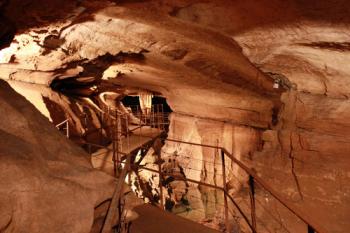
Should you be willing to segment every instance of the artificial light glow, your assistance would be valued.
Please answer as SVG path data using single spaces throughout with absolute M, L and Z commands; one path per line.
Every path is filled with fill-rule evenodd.
M 18 45 L 14 43 L 10 43 L 12 44 L 8 47 L 1 50 L 0 51 L 0 63 L 9 63 L 10 60 L 12 55 L 14 54 L 18 47 Z
M 102 79 L 105 80 L 106 80 L 117 77 L 120 72 L 117 67 L 116 65 L 112 65 L 104 71 Z
M 23 35 L 19 35 L 15 36 L 14 40 L 12 40 L 16 42 L 12 42 L 9 47 L 0 50 L 0 63 L 8 63 L 11 61 L 11 57 L 16 54 L 16 59 L 26 58 L 32 56 L 40 55 L 40 51 L 43 50 L 41 46 L 37 44 L 31 36 L 27 34 L 21 34 Z

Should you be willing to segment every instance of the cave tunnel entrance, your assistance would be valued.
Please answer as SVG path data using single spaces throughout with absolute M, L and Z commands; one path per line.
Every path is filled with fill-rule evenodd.
M 163 109 L 165 113 L 170 113 L 173 111 L 167 103 L 166 98 L 165 98 L 161 96 L 153 96 L 152 101 L 152 105 L 163 105 Z M 126 107 L 135 106 L 140 106 L 139 97 L 137 96 L 131 95 L 127 95 L 129 96 L 125 96 L 122 100 L 122 102 Z
M 125 107 L 129 108 L 133 113 L 137 117 L 143 121 L 147 124 L 154 125 L 151 127 L 156 127 L 161 128 L 167 132 L 169 128 L 169 114 L 172 113 L 172 109 L 170 107 L 167 103 L 166 98 L 156 95 L 150 95 L 148 101 L 149 109 L 145 109 L 145 103 L 139 103 L 143 101 L 139 95 L 126 95 L 121 101 Z M 152 122 L 153 119 L 153 124 Z

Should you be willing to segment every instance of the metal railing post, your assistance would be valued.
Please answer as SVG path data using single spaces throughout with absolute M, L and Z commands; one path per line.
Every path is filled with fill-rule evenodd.
M 66 135 L 68 139 L 70 137 L 69 132 L 70 134 L 69 129 L 69 122 L 67 119 L 66 124 Z
M 165 117 L 164 108 L 162 104 L 161 107 L 161 111 L 160 109 L 161 113 L 161 123 L 162 125 L 161 128 L 162 126 L 161 130 L 165 130 Z
M 226 177 L 225 160 L 225 154 L 223 150 L 221 150 L 222 169 L 223 184 L 224 196 L 224 214 L 225 222 L 226 232 L 231 232 L 229 231 L 228 214 L 228 209 L 227 192 Z
M 163 194 L 163 190 L 162 185 L 163 181 L 162 177 L 161 164 L 161 155 L 162 154 L 158 153 L 158 161 L 159 177 L 159 182 L 160 196 L 159 194 L 160 201 L 160 205 L 162 209 L 164 209 Z
M 308 233 L 315 233 L 315 231 L 309 224 L 308 227 Z
M 127 151 L 130 151 L 130 138 L 129 133 L 130 135 L 129 128 L 129 120 L 127 115 L 125 116 L 126 126 L 126 132 L 127 146 Z
M 99 130 L 98 128 L 98 133 L 99 143 L 102 144 L 103 132 L 102 124 Z
M 70 138 L 69 124 L 69 120 L 67 119 L 65 120 L 60 123 L 54 126 L 59 130 L 62 129 L 63 131 L 66 130 L 65 134 L 67 138 Z M 61 128 L 61 126 L 66 126 L 63 128 Z
M 255 200 L 255 192 L 254 177 L 250 175 L 249 176 L 249 181 L 250 193 L 249 191 L 250 196 L 251 212 L 251 219 L 253 228 L 256 233 L 256 217 Z
M 232 196 L 228 194 L 226 184 L 224 187 L 220 187 L 206 183 L 187 178 L 185 180 L 201 185 L 225 191 L 226 196 L 232 203 L 236 207 L 250 229 L 253 233 L 257 233 L 257 223 L 256 210 L 255 195 L 256 189 L 255 185 L 257 184 L 266 191 L 288 210 L 295 215 L 307 225 L 308 233 L 329 233 L 329 231 L 323 228 L 324 227 L 312 218 L 308 214 L 292 204 L 286 200 L 271 187 L 261 178 L 257 174 L 255 171 L 247 166 L 242 162 L 231 154 L 228 150 L 223 147 L 216 146 L 203 144 L 192 142 L 188 142 L 174 139 L 166 138 L 165 141 L 187 144 L 188 145 L 200 146 L 202 147 L 220 149 L 222 157 L 227 157 L 231 162 L 236 164 L 239 168 L 245 171 L 249 176 L 249 180 L 248 182 L 250 190 L 249 192 L 251 204 L 251 221 L 242 210 L 238 204 L 233 198 Z M 154 172 L 159 173 L 159 171 L 155 169 L 151 169 L 143 166 L 143 169 Z M 223 158 L 223 177 L 226 176 L 224 167 L 225 167 Z M 224 180 L 224 184 L 227 182 Z
M 116 133 L 115 137 L 116 147 L 116 162 L 117 174 L 118 176 L 120 166 L 119 162 L 121 161 L 120 154 L 118 153 L 122 151 L 121 139 L 122 133 L 121 134 L 122 126 L 121 117 L 119 113 L 117 112 L 115 112 L 116 124 L 115 133 Z
M 87 115 L 84 111 L 84 118 L 85 130 L 88 131 L 88 122 Z
M 160 121 L 160 107 L 161 106 L 157 105 L 157 115 L 156 113 L 157 119 L 157 124 L 158 130 L 161 130 Z
M 114 130 L 110 131 L 112 132 L 112 150 L 113 156 L 112 154 L 113 168 L 114 171 L 113 172 L 115 177 L 117 177 L 117 166 L 116 161 L 117 163 L 116 158 L 116 145 L 115 134 Z

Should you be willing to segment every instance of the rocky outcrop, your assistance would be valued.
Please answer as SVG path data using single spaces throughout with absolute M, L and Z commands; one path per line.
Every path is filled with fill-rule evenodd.
M 233 124 L 205 119 L 201 119 L 175 113 L 171 115 L 170 128 L 167 138 L 176 140 L 214 146 L 225 147 L 231 153 L 241 160 L 247 163 L 251 163 L 251 157 L 255 151 L 259 150 L 259 136 L 261 131 L 248 127 L 238 126 Z M 162 149 L 162 157 L 166 162 L 168 158 L 177 159 L 180 163 L 184 170 L 186 177 L 207 183 L 222 186 L 223 179 L 221 153 L 219 149 L 210 148 L 187 144 L 168 141 Z M 233 184 L 237 181 L 237 177 L 241 176 L 236 165 L 226 158 L 226 167 L 228 176 L 227 181 Z
M 302 206 L 331 232 L 341 232 L 348 231 L 350 227 L 346 219 L 350 214 L 349 206 L 343 204 L 349 202 L 349 191 L 344 184 L 349 183 L 348 168 L 349 141 L 350 131 L 347 116 L 349 112 L 348 65 L 349 55 L 348 51 L 349 25 L 349 6 L 346 1 L 320 1 L 311 5 L 311 1 L 246 1 L 239 4 L 222 1 L 204 2 L 183 5 L 172 12 L 172 16 L 189 22 L 223 31 L 236 40 L 249 60 L 262 70 L 272 76 L 280 85 L 284 85 L 291 89 L 282 95 L 282 109 L 274 121 L 278 124 L 261 133 L 263 149 L 252 154 L 253 166 L 264 179 L 287 198 Z
M 0 142 L 0 214 L 0 232 L 90 232 L 94 215 L 94 207 L 110 197 L 113 190 L 113 178 L 92 168 L 87 154 L 68 140 L 56 130 L 52 124 L 27 101 L 13 90 L 2 80 L 0 86 Z
M 307 94 L 294 91 L 283 95 L 283 100 L 285 104 L 280 116 L 280 123 L 277 129 L 264 132 L 263 137 L 264 147 L 262 151 L 254 154 L 255 167 L 264 179 L 269 180 L 271 185 L 285 195 L 285 197 L 306 209 L 315 217 L 323 222 L 324 226 L 334 232 L 340 232 L 350 227 L 346 220 L 350 213 L 349 207 L 343 204 L 349 202 L 350 191 L 346 184 L 349 180 L 348 167 L 349 141 L 349 123 L 345 118 L 349 113 L 350 102 L 346 99 L 336 99 L 324 96 Z M 332 211 L 332 215 L 327 214 Z
M 190 24 L 169 16 L 167 6 L 159 7 L 158 3 L 113 4 L 105 1 L 103 10 L 101 2 L 88 3 L 84 1 L 76 9 L 74 16 L 68 17 L 60 11 L 54 15 L 62 17 L 55 20 L 54 26 L 39 26 L 41 21 L 35 20 L 36 26 L 24 27 L 25 33 L 15 36 L 18 42 L 3 52 L 2 62 L 10 62 L 13 54 L 12 64 L 0 67 L 0 77 L 4 79 L 13 79 L 18 72 L 26 72 L 29 79 L 36 80 L 39 72 L 50 83 L 55 79 L 65 77 L 68 70 L 81 66 L 88 61 L 93 61 L 97 63 L 108 54 L 116 58 L 120 53 L 142 55 L 125 57 L 121 60 L 111 59 L 106 62 L 114 68 L 109 70 L 109 75 L 104 77 L 110 82 L 135 87 L 140 87 L 163 94 L 172 106 L 173 110 L 182 113 L 252 125 L 259 127 L 266 127 L 269 123 L 274 102 L 278 101 L 279 91 L 272 88 L 273 79 L 256 69 L 243 55 L 241 49 L 234 40 L 220 33 Z M 43 46 L 48 36 L 56 36 L 61 42 L 55 48 Z M 102 77 L 103 69 L 85 67 L 80 73 L 71 76 L 81 75 L 88 70 L 96 71 L 94 77 Z M 92 20 L 85 17 L 90 11 L 94 15 Z M 202 96 L 213 96 L 217 98 L 202 99 Z M 29 16 L 23 14 L 18 22 Z M 33 15 L 37 11 L 41 12 L 33 6 Z M 202 43 L 196 43 L 203 38 L 207 39 Z M 184 98 L 176 98 L 180 93 Z M 157 17 L 153 12 L 158 11 Z

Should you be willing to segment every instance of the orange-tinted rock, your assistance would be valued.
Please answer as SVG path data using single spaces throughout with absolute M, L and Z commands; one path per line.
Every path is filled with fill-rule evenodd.
M 92 225 L 94 213 L 94 207 L 111 196 L 113 189 L 113 178 L 93 169 L 89 161 L 89 156 L 81 149 L 76 146 L 57 131 L 51 123 L 28 102 L 21 96 L 11 89 L 5 82 L 0 81 L 0 139 L 0 219 L 0 228 L 5 232 L 89 232 Z

